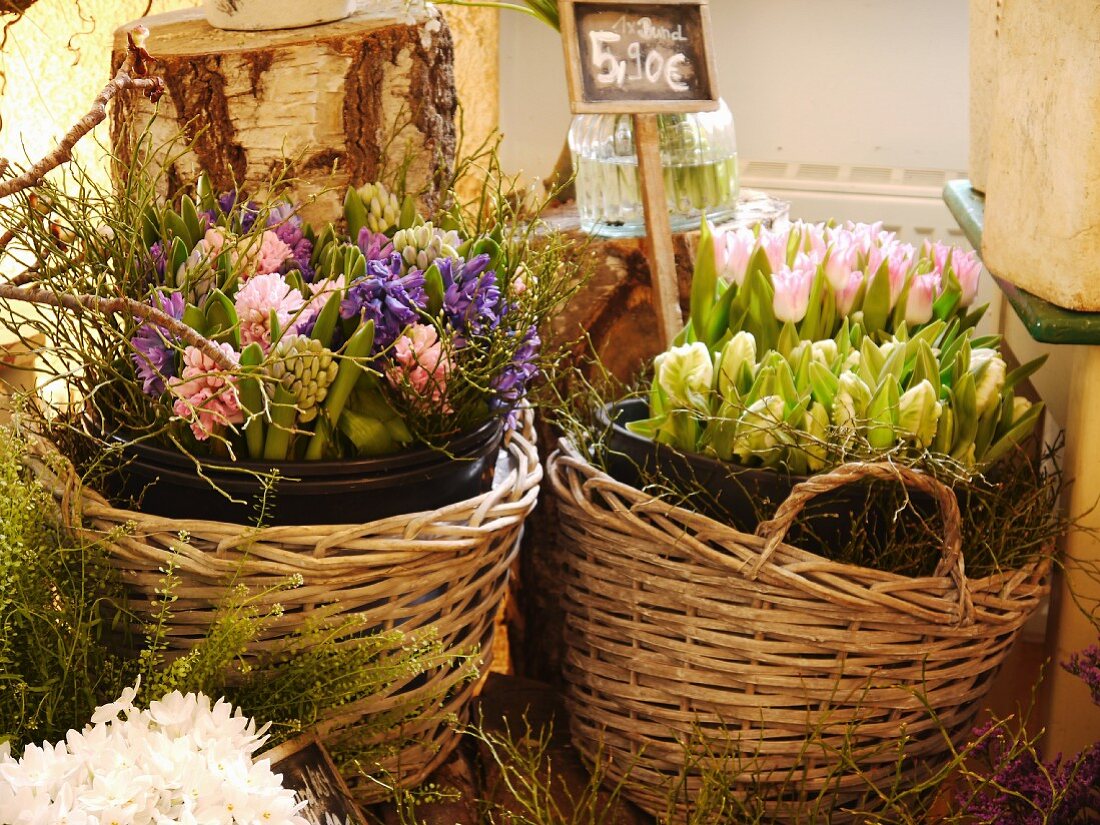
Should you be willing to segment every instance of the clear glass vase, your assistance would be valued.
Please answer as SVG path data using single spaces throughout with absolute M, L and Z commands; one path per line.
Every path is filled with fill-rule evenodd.
M 736 208 L 739 189 L 736 142 L 733 116 L 723 100 L 715 112 L 659 115 L 658 122 L 661 154 L 672 229 L 680 232 L 697 228 L 703 214 L 716 221 L 730 216 Z M 591 234 L 615 237 L 645 235 L 645 222 L 638 181 L 638 162 L 633 141 L 632 117 L 624 114 L 590 114 L 574 116 L 568 137 L 575 173 L 576 200 L 582 228 Z

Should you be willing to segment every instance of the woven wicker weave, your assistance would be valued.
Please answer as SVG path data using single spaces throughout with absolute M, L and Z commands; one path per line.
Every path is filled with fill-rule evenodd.
M 99 494 L 81 486 L 74 473 L 53 456 L 29 457 L 28 462 L 87 537 L 107 541 L 111 559 L 127 587 L 132 610 L 147 612 L 170 562 L 180 579 L 170 632 L 170 650 L 183 651 L 205 636 L 230 579 L 257 592 L 300 575 L 301 586 L 271 594 L 267 601 L 283 606 L 283 615 L 270 623 L 250 651 L 271 647 L 313 616 L 336 617 L 360 613 L 367 628 L 413 630 L 434 627 L 447 654 L 478 652 L 479 668 L 485 673 L 492 657 L 494 626 L 526 517 L 536 504 L 542 475 L 529 414 L 524 434 L 514 433 L 502 450 L 491 492 L 430 512 L 413 513 L 365 524 L 247 528 L 229 523 L 198 520 L 174 520 L 111 507 Z M 477 684 L 469 680 L 467 667 L 439 667 L 351 706 L 324 720 L 320 731 L 331 745 L 354 739 L 364 717 L 405 705 L 417 697 L 445 696 L 444 702 L 401 728 L 401 739 L 416 743 L 370 767 L 372 773 L 407 787 L 419 783 L 449 754 L 458 740 L 454 722 L 464 720 Z M 385 795 L 382 786 L 357 775 L 347 777 L 362 803 Z
M 588 758 L 605 760 L 614 779 L 630 774 L 625 793 L 654 815 L 665 815 L 670 787 L 681 789 L 676 815 L 685 818 L 707 771 L 722 771 L 733 790 L 760 798 L 772 815 L 791 820 L 843 822 L 844 816 L 813 820 L 808 813 L 816 804 L 826 811 L 861 797 L 869 780 L 890 782 L 897 770 L 899 736 L 907 735 L 905 781 L 942 762 L 952 736 L 966 732 L 1000 663 L 1047 588 L 1048 557 L 1023 569 L 976 580 L 966 578 L 960 547 L 960 517 L 953 493 L 928 476 L 888 465 L 850 464 L 801 484 L 754 537 L 620 483 L 590 465 L 567 440 L 549 462 L 549 477 L 558 502 L 566 582 L 566 680 L 573 741 Z M 897 479 L 933 495 L 942 509 L 945 527 L 944 553 L 935 576 L 915 578 L 833 562 L 782 542 L 800 508 L 816 494 L 867 476 Z M 841 752 L 855 756 L 862 772 L 837 769 Z M 686 746 L 698 755 L 684 777 Z

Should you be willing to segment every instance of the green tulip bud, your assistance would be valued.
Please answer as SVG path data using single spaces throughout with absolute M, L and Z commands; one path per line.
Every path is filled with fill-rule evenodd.
M 732 449 L 743 463 L 754 457 L 761 458 L 767 465 L 780 441 L 781 429 L 785 411 L 785 403 L 779 396 L 771 395 L 760 399 L 752 404 L 740 418 L 732 445 Z
M 857 432 L 866 416 L 866 412 L 872 396 L 871 390 L 861 378 L 853 372 L 845 371 L 839 377 L 839 386 L 832 409 L 832 423 L 844 433 L 851 434 Z
M 898 431 L 913 438 L 921 448 L 929 447 L 935 437 L 942 408 L 935 389 L 929 381 L 925 379 L 901 395 L 899 403 Z
M 999 405 L 1006 376 L 1006 364 L 996 350 L 985 348 L 977 348 L 970 352 L 970 372 L 974 375 L 976 407 L 979 418 L 994 406 Z
M 756 364 L 756 340 L 750 332 L 740 331 L 729 340 L 721 351 L 718 361 L 718 388 L 721 395 L 726 401 L 735 401 L 750 388 Z
M 826 339 L 812 342 L 812 358 L 826 367 L 831 368 L 836 361 L 838 356 L 838 348 L 836 342 L 831 339 Z
M 805 436 L 800 442 L 810 472 L 816 472 L 826 467 L 827 453 L 827 441 L 829 421 L 828 413 L 822 404 L 811 403 L 810 407 L 803 416 L 802 427 Z
M 1031 401 L 1023 397 L 1015 396 L 1013 400 L 1012 418 L 1011 419 L 1012 423 L 1019 421 L 1026 412 L 1033 406 Z
M 709 411 L 709 397 L 714 376 L 714 367 L 710 351 L 701 341 L 674 347 L 657 356 L 654 361 L 656 381 L 667 396 L 673 408 L 698 410 L 705 413 Z

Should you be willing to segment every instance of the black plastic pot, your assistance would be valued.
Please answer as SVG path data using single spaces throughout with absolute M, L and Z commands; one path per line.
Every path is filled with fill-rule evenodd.
M 644 399 L 628 399 L 607 405 L 596 412 L 598 425 L 609 430 L 605 457 L 608 473 L 615 479 L 638 488 L 659 480 L 689 507 L 744 532 L 754 532 L 759 522 L 770 518 L 796 484 L 809 478 L 779 469 L 746 467 L 695 453 L 685 453 L 632 432 L 624 425 L 649 417 L 648 404 Z M 827 555 L 850 542 L 854 522 L 859 522 L 872 541 L 884 541 L 889 521 L 894 518 L 896 505 L 882 506 L 882 482 L 852 484 L 817 496 L 805 507 L 787 538 L 805 549 Z M 910 504 L 921 518 L 934 517 L 938 510 L 932 497 L 915 490 L 910 495 Z
M 405 513 L 435 509 L 486 492 L 491 485 L 502 436 L 502 423 L 495 419 L 453 440 L 445 451 L 419 448 L 379 457 L 334 461 L 274 462 L 203 460 L 201 476 L 191 458 L 168 449 L 142 444 L 127 444 L 123 450 L 129 462 L 113 479 L 117 498 L 135 501 L 143 512 L 174 518 L 197 518 L 248 524 L 257 522 L 264 491 L 263 477 L 277 471 L 279 477 L 267 499 L 263 522 L 268 525 L 292 525 L 362 523 Z M 214 485 L 232 496 L 232 501 L 216 489 Z

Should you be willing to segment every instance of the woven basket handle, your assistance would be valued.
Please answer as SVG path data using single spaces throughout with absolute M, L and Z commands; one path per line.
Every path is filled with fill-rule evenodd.
M 886 463 L 853 462 L 842 465 L 827 473 L 816 475 L 796 485 L 787 498 L 777 509 L 773 518 L 759 524 L 756 534 L 767 540 L 761 554 L 749 572 L 750 578 L 755 579 L 806 504 L 818 495 L 867 478 L 901 482 L 907 487 L 925 492 L 935 499 L 943 517 L 944 535 L 942 554 L 935 572 L 936 577 L 950 575 L 958 590 L 963 623 L 969 624 L 973 619 L 973 604 L 963 559 L 961 517 L 956 497 L 952 490 L 930 475 L 907 467 Z

